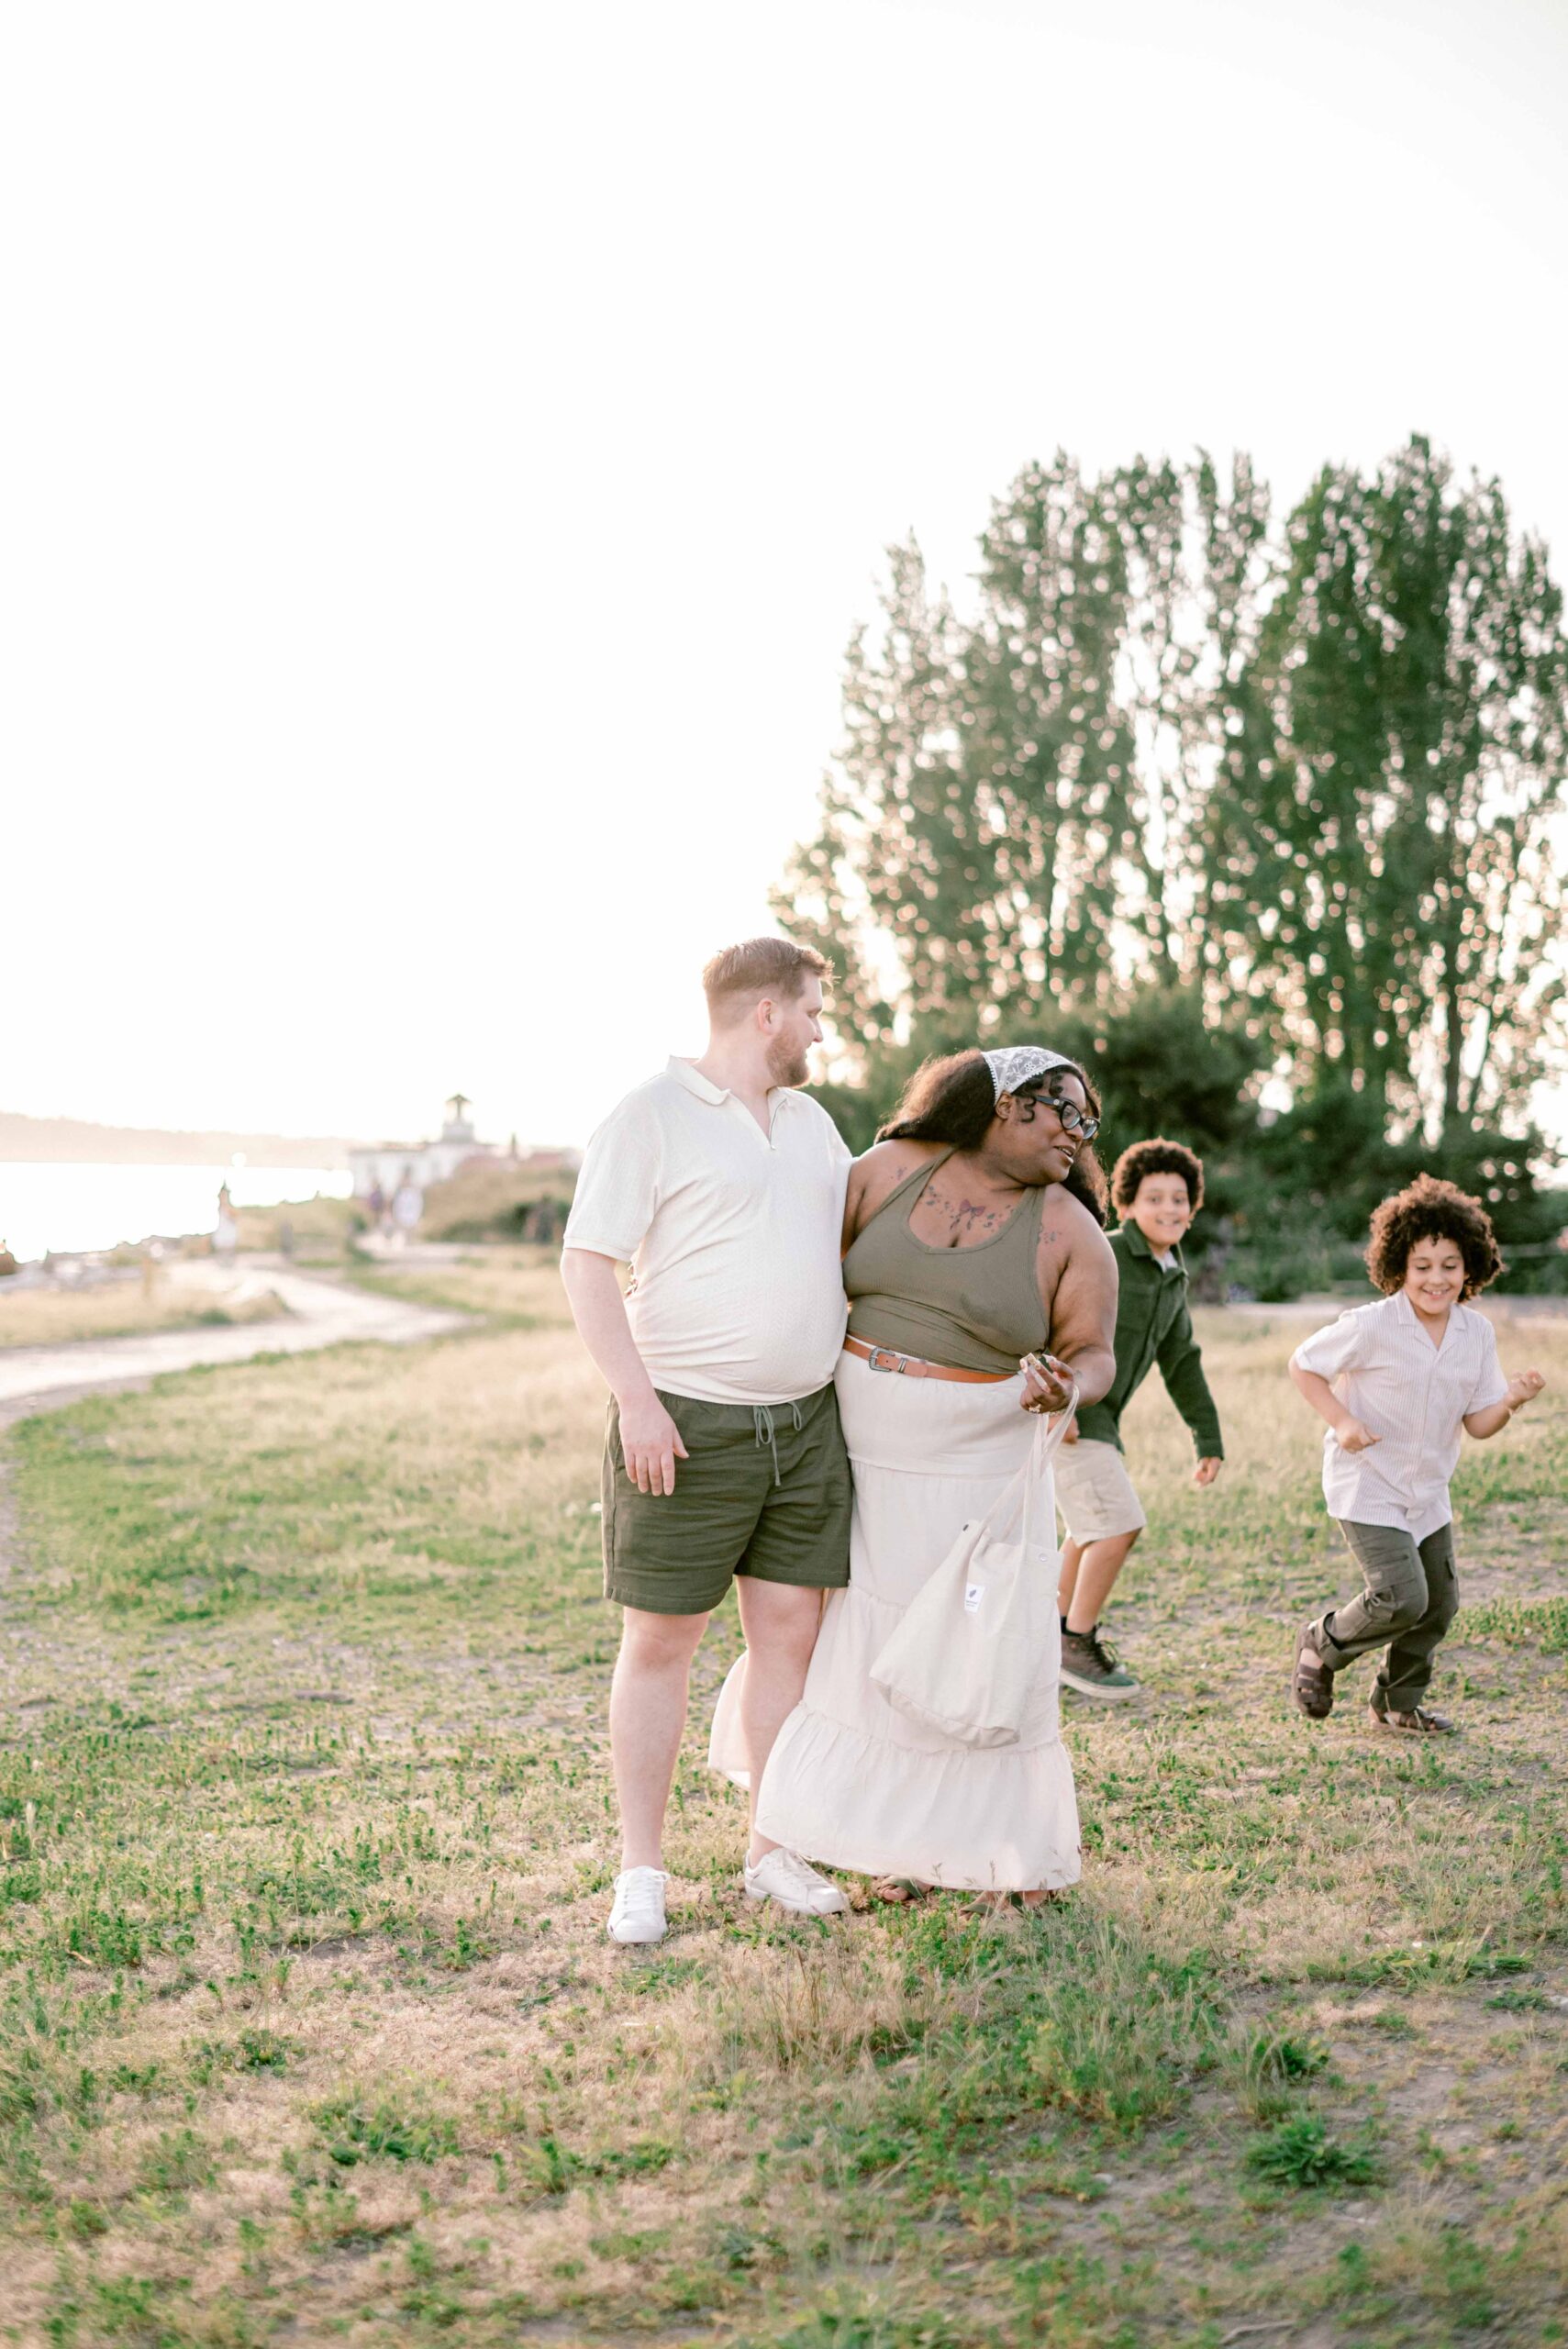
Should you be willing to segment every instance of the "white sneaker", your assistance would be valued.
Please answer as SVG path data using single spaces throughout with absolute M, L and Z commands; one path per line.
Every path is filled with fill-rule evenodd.
M 621 1944 L 646 1944 L 660 1942 L 667 1932 L 664 1889 L 667 1878 L 664 1871 L 650 1866 L 641 1866 L 623 1872 L 616 1880 L 614 1905 L 606 1929 L 609 1938 Z
M 771 1898 L 791 1912 L 821 1916 L 846 1911 L 850 1905 L 842 1889 L 812 1868 L 798 1855 L 781 1847 L 766 1854 L 753 1865 L 748 1861 L 743 1867 L 744 1893 L 752 1902 Z

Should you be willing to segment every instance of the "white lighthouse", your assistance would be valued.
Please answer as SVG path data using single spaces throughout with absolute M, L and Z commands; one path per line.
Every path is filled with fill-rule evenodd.
M 422 1191 L 448 1178 L 462 1164 L 473 1158 L 493 1159 L 504 1154 L 495 1145 L 480 1141 L 469 1115 L 472 1103 L 464 1094 L 456 1092 L 446 1100 L 444 1119 L 438 1138 L 417 1142 L 386 1141 L 350 1151 L 350 1163 L 355 1197 L 365 1197 L 377 1186 L 389 1197 L 402 1181 L 408 1178 Z

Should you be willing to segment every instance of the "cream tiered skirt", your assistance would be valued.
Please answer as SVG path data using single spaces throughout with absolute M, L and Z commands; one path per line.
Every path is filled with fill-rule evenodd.
M 871 1682 L 869 1667 L 904 1611 L 947 1554 L 963 1524 L 983 1516 L 1022 1464 L 1039 1421 L 1019 1408 L 1021 1379 L 976 1386 L 877 1373 L 846 1352 L 835 1379 L 854 1482 L 851 1584 L 829 1595 L 802 1700 L 780 1730 L 760 1793 L 759 1831 L 811 1860 L 839 1867 L 956 1888 L 1005 1891 L 1061 1887 L 1079 1879 L 1079 1830 L 1073 1771 L 1059 1731 L 1059 1639 L 1053 1629 L 1020 1743 L 982 1751 L 956 1744 L 897 1711 Z M 738 1710 L 742 1655 L 720 1692 L 709 1746 L 712 1765 L 744 1784 L 747 1765 Z M 1049 1486 L 1030 1542 L 1043 1546 L 1055 1582 L 1054 1510 Z

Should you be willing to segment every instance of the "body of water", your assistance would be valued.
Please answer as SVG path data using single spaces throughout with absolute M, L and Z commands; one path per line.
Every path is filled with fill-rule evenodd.
M 261 1206 L 308 1199 L 318 1193 L 346 1198 L 351 1187 L 348 1172 L 309 1168 L 15 1162 L 0 1163 L 0 1241 L 22 1262 L 50 1252 L 64 1253 L 105 1250 L 155 1235 L 180 1236 L 213 1231 L 219 1187 L 227 1181 L 236 1206 Z

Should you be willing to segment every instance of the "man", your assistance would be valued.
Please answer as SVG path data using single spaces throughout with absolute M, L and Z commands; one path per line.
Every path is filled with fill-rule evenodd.
M 661 1833 L 686 1709 L 689 1666 L 711 1614 L 735 1579 L 749 1657 L 741 1708 L 754 1820 L 742 1881 L 749 1897 L 819 1916 L 847 1906 L 840 1888 L 754 1831 L 755 1798 L 777 1730 L 798 1700 L 818 1627 L 822 1592 L 848 1582 L 851 1487 L 832 1380 L 847 1319 L 839 1251 L 850 1153 L 827 1114 L 803 1092 L 809 1047 L 819 1040 L 825 960 L 812 950 L 765 937 L 724 950 L 704 970 L 711 1034 L 699 1060 L 676 1061 L 622 1101 L 590 1141 L 563 1241 L 562 1275 L 578 1330 L 611 1389 L 602 1482 L 606 1595 L 624 1608 L 623 1638 L 611 1690 L 609 1731 L 624 1847 L 608 1932 L 617 1943 L 656 1943 L 666 1931 Z M 624 1300 L 616 1270 L 629 1261 L 633 1279 Z

